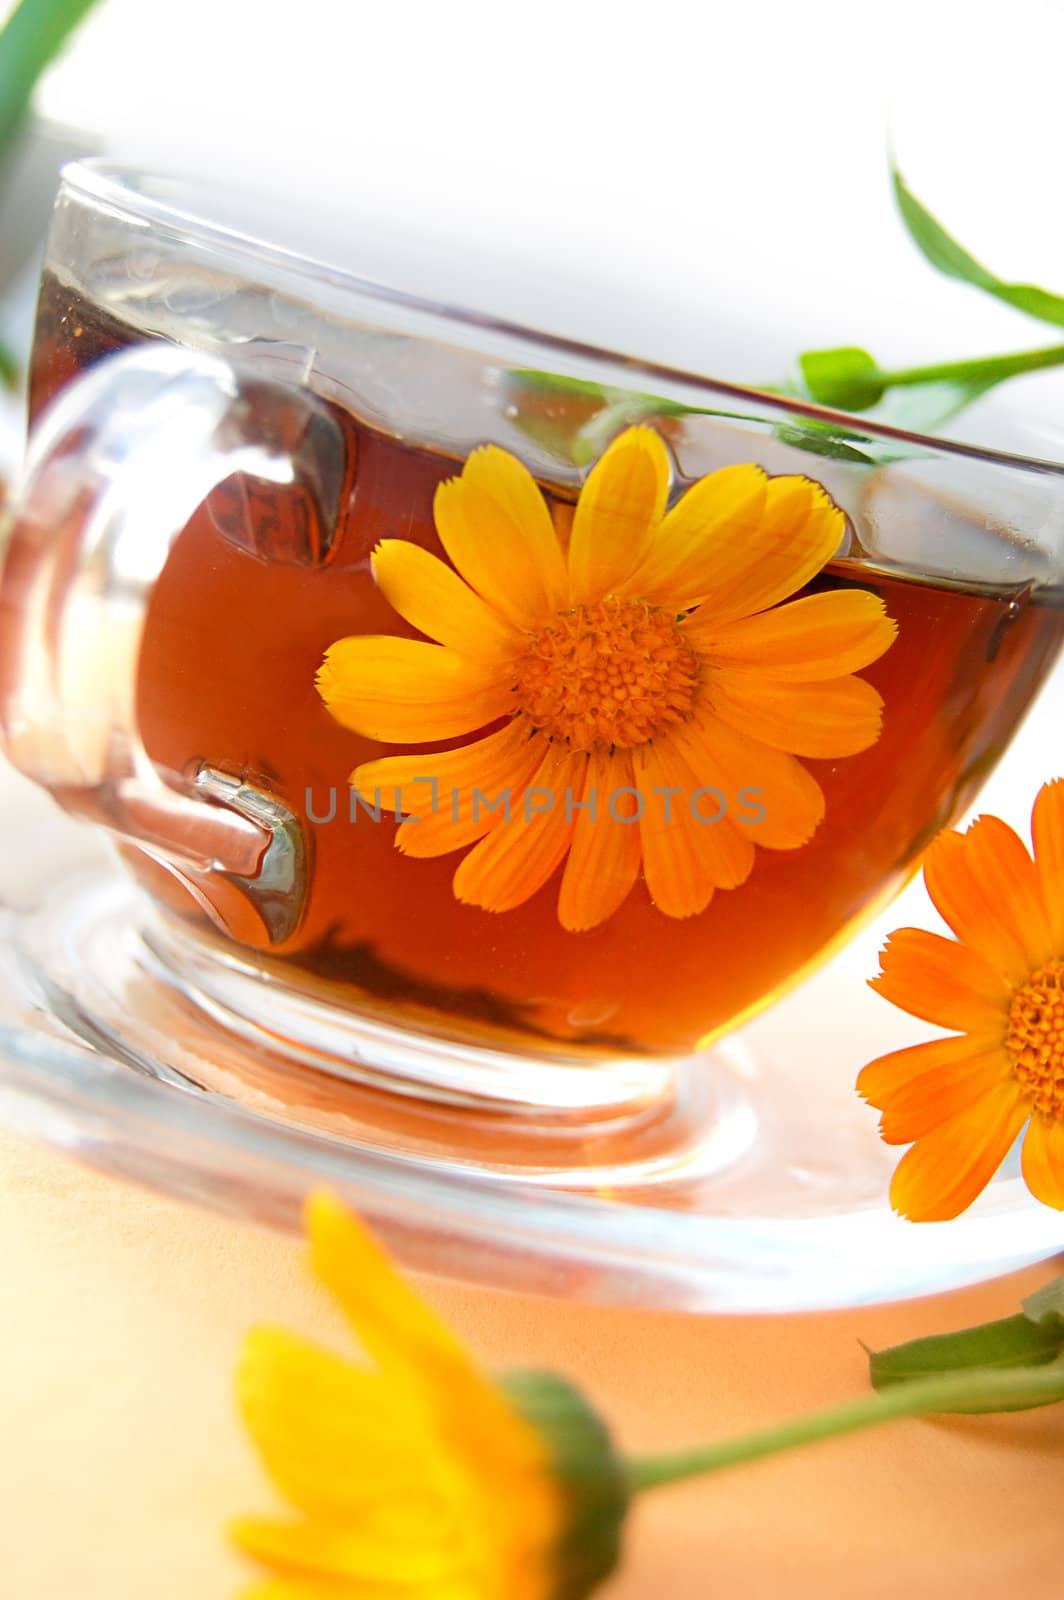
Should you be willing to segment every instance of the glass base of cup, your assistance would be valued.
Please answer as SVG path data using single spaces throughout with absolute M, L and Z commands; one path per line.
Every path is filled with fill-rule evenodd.
M 255 1220 L 295 1228 L 307 1190 L 328 1182 L 362 1212 L 408 1265 L 492 1285 L 563 1297 L 701 1311 L 790 1311 L 854 1305 L 958 1287 L 1052 1254 L 1064 1247 L 1064 1218 L 1032 1202 L 1012 1160 L 976 1206 L 954 1224 L 914 1227 L 893 1216 L 885 1198 L 895 1154 L 878 1144 L 872 1114 L 855 1100 L 848 1066 L 819 1070 L 844 1026 L 816 1038 L 782 1018 L 798 995 L 712 1050 L 677 1061 L 543 1062 L 451 1045 L 317 1006 L 286 1011 L 291 995 L 160 921 L 150 903 L 112 866 L 77 879 L 43 852 L 22 870 L 21 910 L 6 912 L 0 952 L 0 1121 L 75 1152 L 110 1173 Z
M 289 1127 L 336 1136 L 351 1148 L 385 1153 L 397 1160 L 562 1188 L 608 1190 L 691 1184 L 738 1161 L 754 1141 L 754 1118 L 740 1091 L 741 1052 L 729 1073 L 725 1048 L 710 1072 L 704 1058 L 592 1060 L 562 1051 L 536 1059 L 417 1033 L 294 992 L 233 950 L 226 951 L 163 914 L 126 878 L 108 874 L 65 889 L 19 925 L 18 946 L 26 969 L 47 996 L 50 1011 L 76 1034 L 155 1079 L 227 1098 Z

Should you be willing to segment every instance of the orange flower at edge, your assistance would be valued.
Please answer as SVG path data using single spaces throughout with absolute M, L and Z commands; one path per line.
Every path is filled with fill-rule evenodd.
M 886 943 L 873 989 L 919 1019 L 957 1031 L 951 1036 L 886 1054 L 862 1069 L 857 1090 L 882 1113 L 881 1132 L 886 1143 L 912 1145 L 898 1166 L 891 1187 L 891 1202 L 901 1214 L 918 1221 L 949 1220 L 969 1206 L 989 1183 L 1026 1124 L 1021 1171 L 1032 1194 L 1048 1206 L 1064 1210 L 1064 782 L 1056 780 L 1042 786 L 1032 812 L 1033 859 L 1015 832 L 996 816 L 980 816 L 965 833 L 946 831 L 934 841 L 925 859 L 924 876 L 929 895 L 957 940 L 909 927 L 894 933 Z
M 580 493 L 566 546 L 530 473 L 515 457 L 495 446 L 479 447 L 435 495 L 435 524 L 450 565 L 410 541 L 384 540 L 373 553 L 373 574 L 393 609 L 426 637 L 352 636 L 330 646 L 318 676 L 319 693 L 338 722 L 377 741 L 416 745 L 493 731 L 442 753 L 388 756 L 361 765 L 350 777 L 358 795 L 408 816 L 396 833 L 398 849 L 415 858 L 466 850 L 454 874 L 454 893 L 463 902 L 498 913 L 526 902 L 562 866 L 557 916 L 567 930 L 591 929 L 617 911 L 642 872 L 653 901 L 666 916 L 685 917 L 704 911 L 718 888 L 737 888 L 753 870 L 755 847 L 797 849 L 813 835 L 825 814 L 821 787 L 796 757 L 834 759 L 860 752 L 879 738 L 883 705 L 877 691 L 854 673 L 884 654 L 897 631 L 877 596 L 857 588 L 821 593 L 781 605 L 814 578 L 840 547 L 845 519 L 821 486 L 801 476 L 769 477 L 753 463 L 727 467 L 699 479 L 668 509 L 671 475 L 668 450 L 655 430 L 641 425 L 622 432 L 593 467 Z M 761 821 L 730 813 L 709 826 L 680 801 L 666 813 L 661 796 L 715 789 L 734 797 L 744 787 L 761 790 Z M 475 794 L 510 797 L 510 812 L 475 803 Z M 542 811 L 521 803 L 534 790 L 555 800 Z M 439 804 L 426 774 L 450 802 Z

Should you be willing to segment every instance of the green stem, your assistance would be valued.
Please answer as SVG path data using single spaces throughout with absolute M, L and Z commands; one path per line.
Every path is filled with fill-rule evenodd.
M 881 371 L 876 375 L 884 387 L 909 386 L 938 381 L 992 384 L 1023 373 L 1053 367 L 1064 364 L 1064 344 L 1010 354 L 891 371 Z
M 0 385 L 12 392 L 18 392 L 21 380 L 21 370 L 18 362 L 13 354 L 4 343 L 0 340 Z
M 819 1441 L 902 1418 L 945 1412 L 966 1411 L 974 1405 L 989 1411 L 1025 1404 L 1037 1405 L 1064 1399 L 1064 1357 L 1048 1365 L 1007 1371 L 966 1371 L 896 1384 L 884 1392 L 869 1394 L 855 1401 L 734 1439 L 675 1453 L 632 1459 L 627 1464 L 630 1486 L 637 1492 L 714 1472 Z

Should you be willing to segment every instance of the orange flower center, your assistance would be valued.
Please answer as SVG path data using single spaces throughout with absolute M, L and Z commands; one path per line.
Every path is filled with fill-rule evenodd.
M 611 598 L 560 614 L 534 636 L 515 667 L 515 693 L 519 709 L 548 739 L 565 739 L 574 751 L 589 751 L 597 747 L 633 748 L 644 744 L 691 715 L 699 679 L 699 660 L 670 613 L 642 602 Z
M 1053 959 L 1035 972 L 1016 993 L 1011 1005 L 1005 1045 L 1015 1076 L 1038 1112 L 1051 1119 L 1064 1121 L 1064 960 Z

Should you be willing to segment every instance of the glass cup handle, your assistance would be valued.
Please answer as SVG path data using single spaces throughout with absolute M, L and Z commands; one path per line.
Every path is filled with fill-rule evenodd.
M 65 388 L 32 432 L 21 485 L 7 511 L 6 552 L 0 589 L 0 722 L 7 754 L 17 768 L 49 789 L 62 806 L 143 851 L 175 875 L 218 926 L 247 945 L 272 946 L 289 939 L 299 924 L 308 885 L 310 840 L 300 818 L 277 796 L 216 767 L 177 774 L 150 760 L 137 724 L 137 670 L 148 602 L 172 544 L 207 496 L 218 533 L 263 559 L 315 564 L 327 561 L 345 481 L 345 443 L 337 419 L 310 393 L 238 372 L 218 357 L 159 342 L 135 347 L 105 359 Z M 250 515 L 265 486 L 295 500 L 284 519 Z

